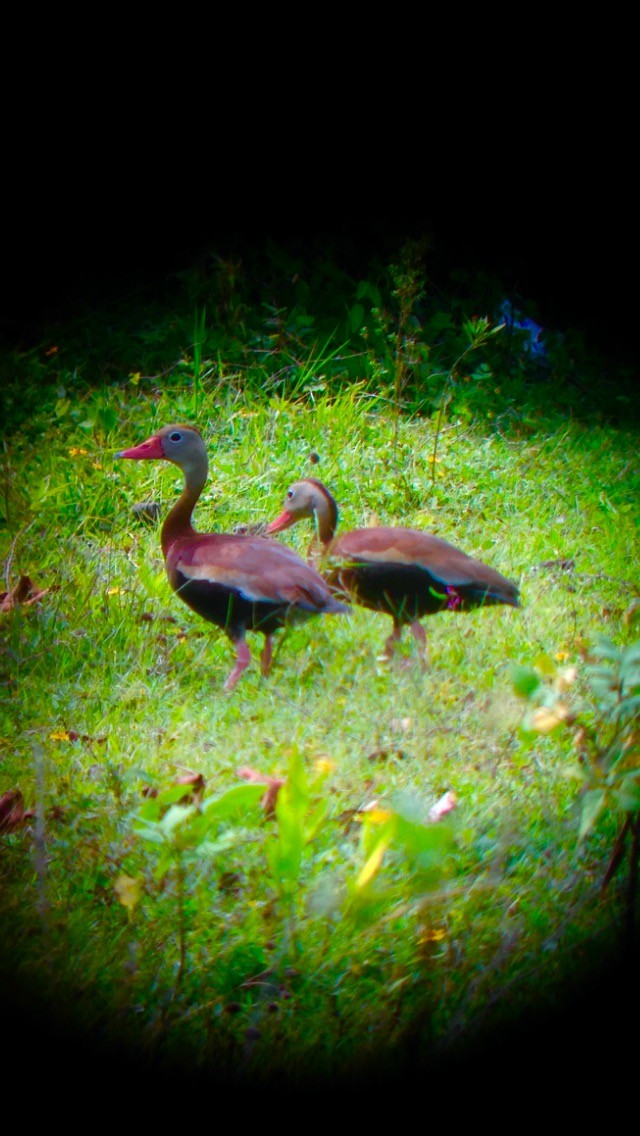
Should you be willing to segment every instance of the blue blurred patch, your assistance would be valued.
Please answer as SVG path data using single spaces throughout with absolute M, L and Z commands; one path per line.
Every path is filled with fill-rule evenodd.
M 545 358 L 547 351 L 544 341 L 544 329 L 534 321 L 525 316 L 513 306 L 509 300 L 505 299 L 498 309 L 500 320 L 512 329 L 524 333 L 523 340 L 524 349 L 534 358 Z

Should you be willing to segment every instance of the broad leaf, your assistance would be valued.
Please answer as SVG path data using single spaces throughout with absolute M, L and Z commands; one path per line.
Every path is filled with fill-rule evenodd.
M 373 877 L 379 869 L 382 863 L 385 853 L 391 842 L 391 834 L 383 835 L 378 840 L 363 867 L 356 878 L 355 885 L 358 890 L 362 889 Z
M 606 800 L 606 791 L 602 789 L 594 789 L 586 792 L 582 800 L 581 817 L 579 831 L 579 839 L 584 838 L 593 826 L 597 818 L 604 808 Z
M 531 668 L 516 664 L 511 669 L 511 679 L 516 694 L 523 698 L 530 698 L 540 685 L 541 681 L 540 675 L 536 671 Z
M 596 638 L 595 644 L 590 651 L 590 655 L 597 658 L 604 658 L 609 660 L 614 663 L 620 663 L 622 656 L 622 652 L 611 640 L 604 636 L 599 635 Z
M 640 771 L 635 771 L 623 777 L 618 785 L 613 791 L 612 795 L 622 809 L 626 812 L 636 812 L 640 807 Z
M 210 823 L 219 821 L 234 816 L 239 816 L 258 803 L 264 793 L 264 785 L 253 782 L 234 786 L 218 797 L 206 799 L 202 804 L 202 816 Z

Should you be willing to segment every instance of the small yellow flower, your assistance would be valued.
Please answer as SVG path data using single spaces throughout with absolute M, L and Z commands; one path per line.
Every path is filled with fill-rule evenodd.
M 564 650 L 560 650 L 555 653 L 555 658 L 558 662 L 562 662 L 567 660 L 569 656 L 568 652 Z
M 74 457 L 79 456 L 85 456 L 89 453 L 85 448 L 73 446 L 69 448 L 68 452 L 70 456 Z
M 49 740 L 54 741 L 69 741 L 69 733 L 65 730 L 54 730 L 49 736 Z
M 440 942 L 446 937 L 446 930 L 443 926 L 439 928 L 432 928 L 422 933 L 419 937 L 419 942 L 422 944 Z
M 119 901 L 127 910 L 130 917 L 139 901 L 142 893 L 142 880 L 138 878 L 134 878 L 124 875 L 120 875 L 114 883 L 114 889 Z
M 120 595 L 125 594 L 125 590 L 123 588 L 116 586 L 107 589 L 107 595 L 111 596 L 112 595 Z
M 328 758 L 318 758 L 315 763 L 315 768 L 321 773 L 328 774 L 336 769 L 336 763 L 332 760 Z
M 374 807 L 366 807 L 361 811 L 366 814 L 366 819 L 368 823 L 379 825 L 383 824 L 390 818 L 392 814 L 390 810 L 379 807 L 378 808 L 374 802 Z

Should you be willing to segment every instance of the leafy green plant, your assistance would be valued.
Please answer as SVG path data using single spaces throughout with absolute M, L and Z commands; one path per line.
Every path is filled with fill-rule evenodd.
M 277 823 L 277 835 L 267 842 L 266 850 L 268 863 L 279 895 L 287 914 L 290 943 L 295 944 L 296 901 L 300 900 L 302 892 L 301 874 L 304 849 L 315 837 L 326 816 L 327 802 L 323 795 L 318 801 L 314 799 L 325 774 L 320 774 L 313 786 L 309 784 L 301 752 L 294 746 L 289 759 L 286 779 L 278 790 L 275 806 L 275 816 Z
M 351 886 L 347 909 L 362 914 L 371 908 L 378 914 L 399 901 L 393 882 L 377 887 L 384 864 L 402 868 L 402 901 L 405 905 L 412 896 L 421 899 L 442 882 L 451 866 L 455 845 L 454 829 L 447 821 L 431 819 L 420 799 L 396 792 L 385 802 L 374 801 L 360 815 L 361 825 L 360 852 L 364 860 Z
M 179 962 L 175 985 L 176 992 L 180 986 L 186 967 L 189 926 L 186 911 L 188 867 L 206 860 L 210 862 L 218 853 L 242 842 L 245 837 L 244 829 L 238 827 L 244 820 L 245 814 L 255 807 L 264 791 L 262 786 L 254 784 L 236 785 L 217 796 L 205 797 L 198 791 L 185 794 L 185 784 L 179 784 L 150 797 L 136 810 L 132 820 L 132 830 L 141 839 L 155 846 L 157 856 L 153 877 L 158 881 L 170 874 L 175 881 L 177 935 L 179 943 Z M 125 905 L 132 909 L 139 896 L 139 890 L 125 885 L 119 878 L 119 895 L 127 898 Z
M 529 744 L 539 735 L 547 735 L 561 728 L 572 730 L 582 785 L 579 839 L 584 840 L 593 830 L 600 817 L 610 813 L 623 818 L 603 880 L 605 888 L 626 857 L 628 865 L 627 922 L 629 945 L 633 943 L 640 843 L 640 640 L 625 646 L 616 645 L 612 639 L 600 634 L 586 653 L 581 672 L 578 666 L 566 667 L 553 674 L 553 668 L 543 663 L 545 674 L 534 668 L 520 667 L 514 669 L 513 679 L 515 691 L 530 702 L 530 709 L 523 724 L 522 737 Z

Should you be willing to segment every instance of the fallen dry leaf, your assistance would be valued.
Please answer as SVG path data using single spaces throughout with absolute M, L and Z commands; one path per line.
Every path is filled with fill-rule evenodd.
M 374 751 L 367 756 L 367 760 L 370 762 L 382 762 L 387 761 L 390 757 L 394 757 L 400 760 L 403 760 L 405 756 L 404 752 L 400 749 L 394 750 L 390 750 L 382 748 Z
M 4 793 L 0 800 L 0 832 L 9 832 L 15 830 L 28 819 L 35 815 L 33 810 L 25 810 L 23 794 L 19 789 L 11 789 Z
M 570 722 L 572 718 L 570 708 L 561 702 L 556 702 L 553 707 L 549 707 L 541 706 L 535 709 L 531 716 L 530 723 L 530 727 L 538 733 L 547 734 L 563 722 Z
M 275 810 L 277 798 L 280 789 L 285 783 L 285 781 L 274 778 L 271 781 L 267 790 L 261 799 L 261 803 L 265 811 L 266 817 L 271 817 L 275 814 Z
M 458 798 L 454 791 L 447 791 L 429 811 L 429 819 L 433 822 L 437 821 L 454 809 L 457 804 Z
M 357 818 L 358 820 L 360 815 L 358 808 L 350 808 L 340 813 L 337 818 L 337 821 L 343 825 L 344 832 L 347 833 L 354 823 Z
M 252 782 L 266 785 L 267 789 L 261 800 L 266 816 L 269 817 L 274 816 L 277 797 L 280 788 L 285 784 L 285 780 L 267 775 L 255 770 L 250 767 L 245 766 L 237 769 L 237 775 L 245 780 Z
M 181 803 L 189 803 L 191 799 L 201 800 L 204 793 L 205 785 L 204 776 L 200 773 L 188 772 L 176 778 L 176 784 L 181 785 L 188 786 L 191 791 L 182 798 Z
M 176 784 L 190 785 L 195 789 L 197 788 L 203 791 L 205 783 L 203 775 L 199 773 L 188 772 L 176 778 Z
M 28 606 L 40 601 L 43 596 L 57 588 L 50 588 L 40 589 L 35 587 L 29 576 L 22 575 L 17 583 L 11 590 L 0 593 L 0 613 L 5 613 L 14 609 L 17 604 Z
M 245 780 L 256 783 L 267 784 L 269 779 L 267 775 L 261 773 L 249 767 L 244 766 L 236 770 L 237 775 Z
M 53 731 L 49 736 L 49 740 L 54 741 L 69 741 L 73 742 L 80 741 L 88 745 L 97 744 L 106 744 L 107 736 L 95 738 L 90 735 L 81 734 L 74 730 L 58 729 Z

